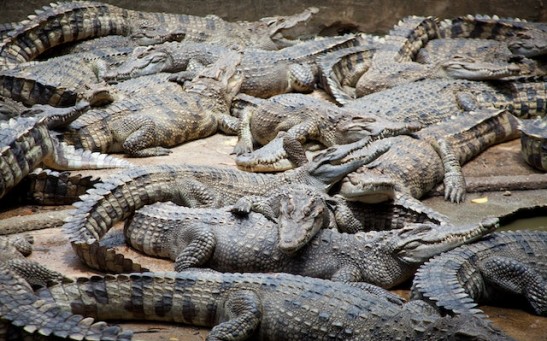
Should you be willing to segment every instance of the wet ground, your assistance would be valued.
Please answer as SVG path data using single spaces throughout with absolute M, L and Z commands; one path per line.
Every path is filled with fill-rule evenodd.
M 482 192 L 468 194 L 466 202 L 458 205 L 446 202 L 440 197 L 432 197 L 425 200 L 427 204 L 452 218 L 455 222 L 464 223 L 476 221 L 488 215 L 500 215 L 508 213 L 519 207 L 526 207 L 547 203 L 547 188 L 522 191 L 518 190 L 495 192 Z M 480 181 L 486 178 L 493 179 L 501 175 L 513 175 L 515 179 L 531 175 L 535 177 L 536 185 L 545 188 L 547 184 L 547 175 L 534 171 L 521 161 L 519 154 L 519 141 L 515 140 L 492 148 L 464 167 L 465 174 L 474 181 Z M 234 167 L 233 157 L 230 153 L 236 141 L 235 137 L 217 135 L 204 139 L 195 141 L 173 149 L 174 153 L 169 156 L 131 160 L 137 164 L 177 164 L 184 163 L 213 165 L 221 167 Z M 36 238 L 36 249 L 30 258 L 44 264 L 69 276 L 86 275 L 92 273 L 82 266 L 59 227 L 30 232 Z M 523 310 L 506 308 L 483 307 L 495 324 L 517 339 L 524 341 L 536 341 L 547 340 L 547 318 L 535 316 Z M 181 327 L 168 324 L 146 323 L 123 324 L 128 328 L 135 330 L 139 339 L 150 340 L 204 340 L 208 330 L 191 327 Z M 123 252 L 139 259 L 139 263 L 143 264 L 153 270 L 173 270 L 171 261 L 153 259 L 140 255 L 125 246 L 121 233 L 121 225 L 110 234 L 111 243 L 118 246 Z M 27 215 L 60 208 L 48 208 L 28 206 L 0 213 L 0 219 L 20 214 Z M 547 230 L 547 216 L 539 218 L 532 222 L 536 229 Z M 81 173 L 104 176 L 113 171 L 87 171 Z M 404 296 L 408 294 L 408 286 L 396 292 Z M 472 203 L 473 199 L 483 198 L 484 203 Z M 527 228 L 529 223 L 520 221 L 520 228 Z

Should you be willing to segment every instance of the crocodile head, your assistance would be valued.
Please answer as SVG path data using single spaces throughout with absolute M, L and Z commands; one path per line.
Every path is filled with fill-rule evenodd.
M 337 118 L 335 134 L 335 144 L 346 144 L 361 140 L 372 141 L 382 138 L 404 134 L 410 134 L 421 129 L 423 125 L 413 122 L 399 122 L 385 119 L 378 116 L 356 112 L 350 112 Z
M 453 58 L 441 64 L 441 67 L 447 75 L 454 78 L 474 80 L 490 80 L 503 78 L 520 74 L 522 70 L 518 65 L 513 63 L 503 64 L 490 63 L 482 61 L 478 61 L 471 58 L 467 58 L 460 56 L 454 56 Z
M 126 61 L 114 69 L 107 71 L 103 77 L 105 81 L 112 82 L 121 81 L 141 76 L 148 75 L 171 70 L 174 64 L 172 56 L 168 53 L 155 46 L 148 46 L 135 48 L 133 52 Z
M 510 49 L 512 53 L 518 55 L 522 55 L 526 57 L 535 57 L 542 56 L 547 54 L 547 32 L 540 30 L 533 29 L 526 31 L 518 32 L 515 37 L 511 38 L 507 43 L 508 48 Z
M 495 218 L 486 218 L 481 223 L 459 226 L 442 226 L 431 224 L 411 224 L 404 228 L 393 232 L 397 235 L 390 237 L 390 242 L 393 254 L 400 260 L 408 264 L 421 264 L 434 256 L 452 249 L 466 243 L 474 241 L 491 232 L 499 227 L 499 219 Z
M 397 192 L 395 180 L 391 177 L 370 172 L 360 173 L 349 173 L 341 182 L 341 186 L 340 191 L 346 200 L 352 201 L 356 201 L 373 204 L 387 201 L 395 199 L 396 194 Z
M 308 243 L 317 233 L 322 228 L 328 225 L 330 214 L 327 205 L 320 192 L 308 187 L 302 188 L 292 188 L 280 202 L 280 211 L 277 218 L 279 233 L 279 248 L 283 253 L 292 254 Z

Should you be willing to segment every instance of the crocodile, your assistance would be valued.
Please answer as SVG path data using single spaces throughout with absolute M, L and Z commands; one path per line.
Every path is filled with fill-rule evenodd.
M 254 49 L 246 49 L 242 51 L 243 57 L 238 69 L 244 79 L 239 92 L 258 97 L 266 98 L 278 94 L 292 91 L 305 92 L 312 92 L 318 80 L 318 69 L 316 63 L 318 57 L 330 51 L 346 47 L 362 44 L 367 38 L 360 35 L 346 35 L 344 36 L 322 38 L 308 41 L 276 51 L 265 51 Z M 127 61 L 111 72 L 106 75 L 107 79 L 121 79 L 160 72 L 183 73 L 174 75 L 173 79 L 182 82 L 191 77 L 192 73 L 185 70 L 191 60 L 198 64 L 205 64 L 210 63 L 212 58 L 223 58 L 226 48 L 212 46 L 208 44 L 195 44 L 170 42 L 144 49 L 138 49 Z
M 488 108 L 507 108 L 515 115 L 521 118 L 527 118 L 546 115 L 547 82 L 544 77 L 520 77 L 513 80 L 501 80 L 488 82 L 459 79 L 426 79 L 401 85 L 356 99 L 348 103 L 344 107 L 350 109 L 359 110 L 363 113 L 371 113 L 388 119 L 406 122 L 419 122 L 425 126 L 436 123 L 465 111 L 476 110 Z
M 487 320 L 468 315 L 442 317 L 424 302 L 416 300 L 406 303 L 394 302 L 377 293 L 371 293 L 352 285 L 286 274 L 226 274 L 198 271 L 185 272 L 139 273 L 84 277 L 70 283 L 55 285 L 37 292 L 41 298 L 63 306 L 63 310 L 103 320 L 149 320 L 187 324 L 212 328 L 207 340 L 326 340 L 334 339 L 353 340 L 395 340 L 401 338 L 410 338 L 414 340 L 442 340 L 446 339 L 473 340 L 483 339 L 512 340 Z
M 21 102 L 28 106 L 36 104 L 47 104 L 58 107 L 74 106 L 80 100 L 85 100 L 93 106 L 100 106 L 113 102 L 113 96 L 109 91 L 107 84 L 100 79 L 101 75 L 105 73 L 108 67 L 122 61 L 133 49 L 125 47 L 111 48 L 95 49 L 91 51 L 61 56 L 42 61 L 37 61 L 22 63 L 11 69 L 0 71 L 0 94 Z
M 473 244 L 461 246 L 442 255 L 433 258 L 418 269 L 412 288 L 412 297 L 423 299 L 445 313 L 452 314 L 475 314 L 481 316 L 485 316 L 484 312 L 477 307 L 478 303 L 492 303 L 500 300 L 506 302 L 512 297 L 518 296 L 525 299 L 532 311 L 536 314 L 546 316 L 547 309 L 547 232 L 543 231 L 507 231 L 494 233 Z
M 35 295 L 33 289 L 61 282 L 67 283 L 71 280 L 62 275 L 24 257 L 32 251 L 32 238 L 23 236 L 9 237 L 0 236 L 0 338 L 9 340 L 20 339 L 50 339 L 51 337 L 68 338 L 76 340 L 90 339 L 127 340 L 131 338 L 132 333 L 123 331 L 119 326 L 108 326 L 103 322 L 96 322 L 92 319 L 62 311 L 62 306 L 48 300 L 44 300 Z
M 433 224 L 410 223 L 401 229 L 380 231 L 358 232 L 351 234 L 342 233 L 334 229 L 309 228 L 310 233 L 316 230 L 314 237 L 306 243 L 295 244 L 290 230 L 300 229 L 301 224 L 323 226 L 323 210 L 316 206 L 308 213 L 306 207 L 300 210 L 293 206 L 294 200 L 280 202 L 280 227 L 263 216 L 252 212 L 245 219 L 237 218 L 222 209 L 177 207 L 164 205 L 161 209 L 148 206 L 139 210 L 125 226 L 124 233 L 129 245 L 150 256 L 168 258 L 175 261 L 175 270 L 180 271 L 193 267 L 204 267 L 223 272 L 282 272 L 346 282 L 365 282 L 385 288 L 391 288 L 409 279 L 423 262 L 433 256 L 467 242 L 475 240 L 490 232 L 498 226 L 496 218 L 468 226 L 441 226 Z M 303 216 L 314 222 L 298 218 Z
M 467 15 L 441 21 L 438 26 L 439 37 L 444 38 L 468 38 L 491 39 L 506 42 L 508 47 L 514 54 L 523 55 L 527 57 L 537 57 L 547 53 L 547 29 L 536 23 L 529 23 L 523 20 L 508 18 L 500 18 L 496 16 L 472 15 Z
M 445 189 L 445 199 L 455 202 L 461 202 L 465 197 L 465 180 L 461 171 L 461 165 L 492 145 L 518 138 L 519 134 L 517 119 L 506 110 L 488 110 L 481 112 L 475 112 L 466 116 L 461 116 L 443 123 L 425 128 L 416 134 L 417 138 L 406 136 L 398 136 L 376 141 L 363 149 L 358 148 L 364 144 L 358 142 L 353 144 L 343 145 L 327 150 L 336 159 L 338 155 L 347 155 L 353 150 L 354 154 L 345 159 L 351 160 L 358 156 L 376 152 L 377 147 L 384 148 L 389 145 L 389 150 L 374 161 L 347 175 L 340 183 L 339 193 L 348 199 L 369 202 L 377 202 L 385 200 L 411 197 L 419 199 L 443 180 Z M 367 188 L 371 195 L 363 195 Z
M 490 19 L 480 19 L 476 18 L 472 20 L 473 25 L 478 25 L 490 34 L 482 35 L 476 32 L 457 31 L 461 24 L 456 18 L 452 21 L 448 20 L 441 23 L 435 18 L 429 17 L 410 17 L 404 19 L 385 37 L 386 43 L 378 47 L 372 60 L 372 64 L 359 80 L 356 85 L 355 95 L 359 97 L 398 85 L 426 78 L 440 78 L 446 77 L 476 80 L 484 80 L 501 79 L 518 75 L 525 75 L 537 69 L 535 62 L 522 57 L 491 60 L 483 60 L 484 52 L 475 50 L 476 41 L 472 38 L 493 39 L 499 39 L 505 48 L 503 52 L 513 56 L 509 47 L 518 32 L 527 32 L 533 35 L 532 41 L 545 45 L 544 41 L 547 37 L 546 32 L 517 24 L 511 24 Z M 437 38 L 459 38 L 458 43 L 462 48 L 457 55 L 451 54 L 448 59 L 432 63 L 423 64 L 416 61 L 424 56 L 419 53 L 430 44 L 437 46 L 444 44 Z M 447 26 L 451 28 L 450 34 L 447 34 Z M 444 39 L 449 41 L 453 39 Z
M 239 139 L 234 149 L 237 155 L 252 151 L 255 144 L 265 145 L 282 132 L 303 144 L 310 140 L 315 140 L 326 146 L 349 143 L 364 139 L 371 140 L 375 138 L 413 132 L 421 128 L 420 124 L 406 124 L 398 122 L 393 122 L 372 114 L 364 115 L 357 111 L 350 111 L 325 101 L 301 94 L 287 94 L 275 96 L 265 100 L 242 94 L 238 96 L 232 106 L 232 112 L 237 109 L 237 115 L 240 119 Z M 246 166 L 235 160 L 240 168 Z M 271 158 L 275 158 L 277 153 L 272 153 Z M 257 166 L 253 171 L 257 171 Z
M 168 148 L 193 140 L 210 136 L 219 130 L 227 134 L 236 134 L 238 123 L 237 118 L 230 116 L 230 106 L 232 98 L 236 95 L 241 84 L 241 78 L 236 75 L 236 66 L 240 60 L 240 55 L 233 51 L 230 55 L 205 69 L 182 89 L 176 84 L 165 81 L 161 84 L 157 84 L 155 79 L 151 79 L 152 87 L 147 86 L 147 79 L 140 77 L 134 80 L 123 90 L 126 94 L 123 98 L 104 108 L 97 108 L 89 111 L 70 124 L 63 134 L 64 141 L 87 150 L 105 152 L 123 152 L 132 157 L 142 157 L 166 155 L 171 152 Z M 146 78 L 155 78 L 162 75 L 153 75 Z
M 132 166 L 129 162 L 106 155 L 80 150 L 61 142 L 49 132 L 46 124 L 47 118 L 36 119 L 32 118 L 16 118 L 0 124 L 0 174 L 0 199 L 4 195 L 34 169 L 43 164 L 51 168 L 60 170 L 77 169 L 121 168 Z
M 190 207 L 219 207 L 233 204 L 241 197 L 247 195 L 264 195 L 281 186 L 295 184 L 307 184 L 325 192 L 337 181 L 366 162 L 366 160 L 358 160 L 338 165 L 333 164 L 334 159 L 318 155 L 309 163 L 297 169 L 277 174 L 257 174 L 230 169 L 190 165 L 137 167 L 129 168 L 102 180 L 91 189 L 74 204 L 76 211 L 63 227 L 63 231 L 68 237 L 76 254 L 85 264 L 94 269 L 117 272 L 142 271 L 142 266 L 106 247 L 99 244 L 100 238 L 117 222 L 125 219 L 142 206 L 159 201 L 172 201 L 178 204 Z
M 111 35 L 132 36 L 139 44 L 146 45 L 174 40 L 199 41 L 222 43 L 229 46 L 253 46 L 259 48 L 274 49 L 278 47 L 274 40 L 278 38 L 282 45 L 288 42 L 282 38 L 282 31 L 307 20 L 317 12 L 317 8 L 311 8 L 293 16 L 265 18 L 263 21 L 234 23 L 227 22 L 216 16 L 211 15 L 204 17 L 176 14 L 145 12 L 130 10 L 99 2 L 78 1 L 53 3 L 38 10 L 26 20 L 22 21 L 13 29 L 5 34 L 5 38 L 0 44 L 0 69 L 7 69 L 35 59 L 44 52 L 62 44 Z
M 506 108 L 519 117 L 524 118 L 545 115 L 546 110 L 547 84 L 544 77 L 529 77 L 512 80 L 491 82 L 484 82 L 454 79 L 427 79 L 401 85 L 354 100 L 347 104 L 342 108 L 365 115 L 378 116 L 392 121 L 413 125 L 418 122 L 425 127 L 459 116 L 468 115 L 472 111 L 494 108 Z M 252 171 L 275 171 L 289 169 L 296 166 L 297 162 L 284 158 L 283 138 L 275 139 L 263 147 L 250 154 L 238 156 L 236 160 L 239 168 Z M 298 97 L 293 95 L 293 99 L 304 99 L 302 106 L 314 100 L 302 96 Z
M 538 118 L 534 120 L 521 120 L 521 153 L 525 161 L 531 166 L 542 171 L 547 171 L 547 116 L 542 118 Z

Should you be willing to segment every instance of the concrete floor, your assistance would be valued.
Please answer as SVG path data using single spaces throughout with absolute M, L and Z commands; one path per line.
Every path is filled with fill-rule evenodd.
M 537 190 L 469 193 L 464 203 L 456 205 L 445 201 L 439 196 L 424 199 L 427 204 L 452 218 L 454 222 L 465 223 L 476 221 L 488 215 L 501 215 L 509 213 L 519 207 L 526 207 L 547 204 L 547 189 L 536 189 Z M 184 163 L 213 165 L 221 167 L 234 167 L 233 157 L 230 153 L 236 141 L 235 137 L 216 135 L 208 138 L 191 142 L 173 149 L 174 153 L 168 156 L 130 160 L 137 164 L 175 164 Z M 520 160 L 519 152 L 519 141 L 515 140 L 492 148 L 464 167 L 465 174 L 474 179 L 504 175 L 522 176 L 528 174 L 536 174 L 542 180 L 543 188 L 547 185 L 547 175 L 534 171 Z M 81 265 L 59 227 L 30 232 L 36 238 L 36 249 L 30 258 L 71 276 L 85 275 L 93 273 Z M 534 341 L 547 340 L 547 318 L 535 316 L 518 309 L 483 307 L 494 323 L 518 340 Z M 183 327 L 166 324 L 136 323 L 124 323 L 126 328 L 136 330 L 138 339 L 149 340 L 185 340 L 189 341 L 204 340 L 208 330 L 191 327 Z M 121 235 L 120 225 L 110 233 L 110 242 L 118 247 L 121 252 L 138 259 L 139 263 L 143 264 L 153 270 L 173 270 L 171 261 L 154 259 L 140 255 L 126 246 Z M 25 215 L 51 210 L 52 208 L 26 206 L 0 213 L 0 219 L 20 214 Z M 81 173 L 99 176 L 104 176 L 115 171 L 106 171 L 87 171 Z M 539 229 L 547 230 L 547 215 L 539 224 Z M 471 202 L 477 198 L 487 198 L 487 202 L 480 204 Z M 404 296 L 408 295 L 408 287 L 395 291 Z M 58 207 L 53 209 L 68 208 Z

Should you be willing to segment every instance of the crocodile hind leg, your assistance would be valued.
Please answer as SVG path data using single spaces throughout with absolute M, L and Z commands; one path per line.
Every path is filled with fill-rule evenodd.
M 316 81 L 316 77 L 314 73 L 309 66 L 307 66 L 300 64 L 294 64 L 289 67 L 289 90 L 305 93 L 313 91 Z
M 478 267 L 485 281 L 490 284 L 507 292 L 518 295 L 525 296 L 535 313 L 539 315 L 547 315 L 547 281 L 536 271 L 527 265 L 517 260 L 506 257 L 498 256 L 496 257 L 490 257 L 478 263 Z
M 124 152 L 133 157 L 163 156 L 172 153 L 170 149 L 164 148 L 156 145 L 156 135 L 158 134 L 155 123 L 153 120 L 147 117 L 139 115 L 133 115 L 119 120 L 116 120 L 111 123 L 111 130 L 115 140 L 121 143 Z
M 262 307 L 261 300 L 255 292 L 248 290 L 241 290 L 229 294 L 228 298 L 224 304 L 225 318 L 227 321 L 221 323 L 214 327 L 207 338 L 208 341 L 246 340 L 250 339 L 258 327 L 262 317 Z
M 202 265 L 210 259 L 214 251 L 216 244 L 215 235 L 209 227 L 199 227 L 193 226 L 189 228 L 181 230 L 178 235 L 172 243 L 171 250 L 180 250 L 182 245 L 186 245 L 180 253 L 175 257 L 175 271 L 179 272 L 192 267 L 197 267 Z

